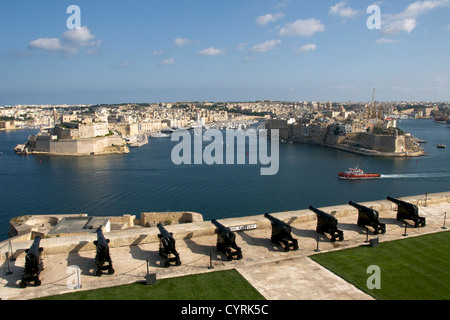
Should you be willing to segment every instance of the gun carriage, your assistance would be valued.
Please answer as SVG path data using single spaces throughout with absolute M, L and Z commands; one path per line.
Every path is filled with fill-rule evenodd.
M 159 255 L 165 258 L 164 266 L 169 267 L 171 262 L 174 262 L 176 266 L 181 265 L 180 256 L 176 249 L 176 242 L 173 236 L 173 233 L 168 232 L 161 223 L 158 223 L 157 226 L 161 233 L 157 235 L 160 240 Z
M 331 238 L 331 242 L 335 242 L 336 240 L 343 241 L 344 239 L 343 231 L 339 230 L 337 227 L 338 220 L 333 216 L 327 213 L 312 206 L 308 208 L 317 214 L 317 225 L 316 232 L 322 234 L 326 233 L 330 234 Z
M 280 245 L 286 252 L 291 250 L 298 250 L 298 240 L 292 237 L 291 232 L 291 227 L 286 223 L 274 217 L 267 213 L 263 215 L 271 222 L 272 229 L 271 242 Z
M 236 238 L 235 234 L 231 230 L 230 228 L 226 227 L 213 218 L 211 221 L 217 228 L 215 231 L 217 234 L 217 242 L 216 247 L 218 251 L 226 254 L 228 262 L 229 261 L 233 260 L 234 256 L 238 261 L 243 257 L 241 248 L 237 245 L 235 240 Z
M 388 196 L 387 199 L 388 200 L 396 204 L 397 204 L 397 214 L 396 219 L 400 221 L 403 220 L 412 220 L 414 223 L 416 228 L 419 227 L 425 227 L 426 223 L 426 218 L 422 217 L 420 217 L 418 212 L 418 208 L 416 205 L 400 200 L 393 198 L 392 198 Z
M 20 286 L 22 288 L 26 288 L 29 283 L 33 282 L 35 286 L 39 286 L 41 283 L 39 276 L 43 269 L 44 269 L 42 257 L 42 253 L 43 249 L 40 245 L 41 237 L 37 236 L 34 240 L 30 248 L 25 250 L 26 255 L 25 260 L 25 265 L 24 272 L 21 279 Z
M 95 262 L 97 270 L 96 273 L 97 276 L 101 276 L 103 274 L 102 270 L 108 270 L 108 274 L 114 274 L 114 271 L 110 254 L 109 245 L 110 240 L 105 238 L 101 229 L 99 228 L 97 231 L 97 240 L 93 242 L 96 247 L 96 251 Z
M 376 235 L 379 233 L 383 234 L 386 232 L 386 228 L 385 224 L 379 222 L 379 212 L 374 209 L 349 201 L 349 205 L 350 205 L 358 210 L 358 216 L 357 225 L 361 227 L 364 226 L 369 226 L 373 228 Z

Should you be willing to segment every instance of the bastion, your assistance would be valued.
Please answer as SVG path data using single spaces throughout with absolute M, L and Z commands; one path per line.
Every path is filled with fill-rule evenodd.
M 156 226 L 158 222 L 165 224 L 168 231 L 173 233 L 177 239 L 191 239 L 197 237 L 209 236 L 214 235 L 216 228 L 210 221 L 203 221 L 202 214 L 191 212 L 155 212 L 151 213 L 142 213 L 140 219 L 136 219 L 134 215 L 125 215 L 121 217 L 100 217 L 111 222 L 111 230 L 104 235 L 110 240 L 109 246 L 113 248 L 124 247 L 159 242 L 158 234 L 160 233 Z M 37 235 L 40 227 L 33 226 L 31 222 L 53 225 L 57 221 L 61 221 L 63 217 L 74 217 L 74 215 L 57 216 L 31 216 L 12 219 L 11 225 L 15 225 L 18 229 L 18 235 L 4 241 L 0 242 L 0 261 L 5 259 L 6 253 L 12 251 L 15 258 L 20 255 L 31 246 L 33 234 Z M 95 232 L 86 232 L 84 233 L 69 234 L 62 236 L 44 236 L 41 243 L 46 255 L 96 250 L 93 241 L 97 239 Z M 257 229 L 267 229 L 272 227 L 270 221 L 262 214 L 242 217 L 222 219 L 217 219 L 224 225 L 230 227 L 251 226 Z M 297 225 L 317 220 L 315 213 L 308 209 L 271 213 L 271 215 L 291 225 Z M 420 195 L 400 198 L 399 199 L 421 206 L 450 203 L 450 192 Z M 319 208 L 337 218 L 353 216 L 358 210 L 347 204 Z M 359 204 L 372 208 L 380 212 L 392 211 L 396 205 L 386 199 L 368 202 L 360 202 Z M 20 234 L 20 226 L 17 226 L 19 220 L 29 229 L 38 228 L 38 230 Z M 86 214 L 81 216 L 87 218 Z

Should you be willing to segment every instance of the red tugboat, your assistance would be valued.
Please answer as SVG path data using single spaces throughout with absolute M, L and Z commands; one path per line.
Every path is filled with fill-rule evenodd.
M 338 175 L 340 179 L 369 179 L 380 178 L 381 176 L 380 174 L 376 173 L 365 173 L 362 169 L 356 168 L 350 168 L 344 172 L 340 172 Z

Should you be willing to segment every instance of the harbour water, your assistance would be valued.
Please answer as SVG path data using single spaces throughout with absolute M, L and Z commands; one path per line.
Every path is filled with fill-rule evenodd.
M 438 144 L 450 145 L 450 128 L 445 124 L 434 123 L 430 120 L 402 120 L 397 126 L 428 142 L 423 145 L 429 156 L 416 158 L 377 158 L 363 156 L 319 146 L 298 144 L 280 143 L 278 174 L 271 176 L 260 176 L 261 165 L 174 165 L 171 160 L 171 151 L 178 142 L 173 142 L 168 138 L 149 138 L 149 143 L 139 148 L 133 148 L 130 154 L 101 156 L 75 157 L 41 156 L 36 155 L 20 156 L 14 153 L 13 149 L 18 143 L 22 143 L 37 130 L 0 131 L 0 241 L 7 238 L 9 220 L 16 216 L 36 214 L 65 214 L 86 213 L 92 216 L 109 216 L 131 214 L 153 211 L 194 211 L 203 214 L 205 220 L 234 217 L 307 208 L 311 205 L 319 207 L 346 203 L 350 200 L 359 202 L 383 199 L 388 195 L 393 197 L 450 191 L 450 149 L 437 149 Z M 354 181 L 338 180 L 337 173 L 351 167 L 357 166 L 366 171 L 382 173 L 381 179 Z

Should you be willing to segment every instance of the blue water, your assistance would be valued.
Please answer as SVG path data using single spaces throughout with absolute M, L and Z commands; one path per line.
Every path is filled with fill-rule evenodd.
M 148 145 L 132 149 L 130 154 L 120 155 L 77 157 L 41 156 L 18 156 L 12 149 L 19 143 L 25 142 L 33 130 L 6 131 L 0 132 L 0 239 L 7 238 L 8 222 L 12 217 L 34 214 L 63 214 L 86 213 L 92 216 L 122 215 L 153 211 L 193 211 L 202 213 L 206 220 L 309 208 L 309 204 L 318 207 L 346 203 L 350 200 L 357 202 L 385 199 L 388 195 L 393 197 L 450 191 L 450 149 L 436 149 L 436 144 L 447 144 L 450 148 L 450 129 L 447 125 L 434 123 L 430 120 L 404 120 L 397 126 L 417 137 L 428 141 L 424 146 L 428 156 L 416 158 L 376 158 L 363 156 L 318 146 L 280 143 L 280 166 L 278 174 L 273 176 L 260 176 L 261 165 L 174 165 L 171 160 L 171 149 L 178 143 L 167 138 L 151 139 Z M 381 180 L 345 181 L 337 179 L 337 173 L 355 165 L 366 171 L 382 173 Z

